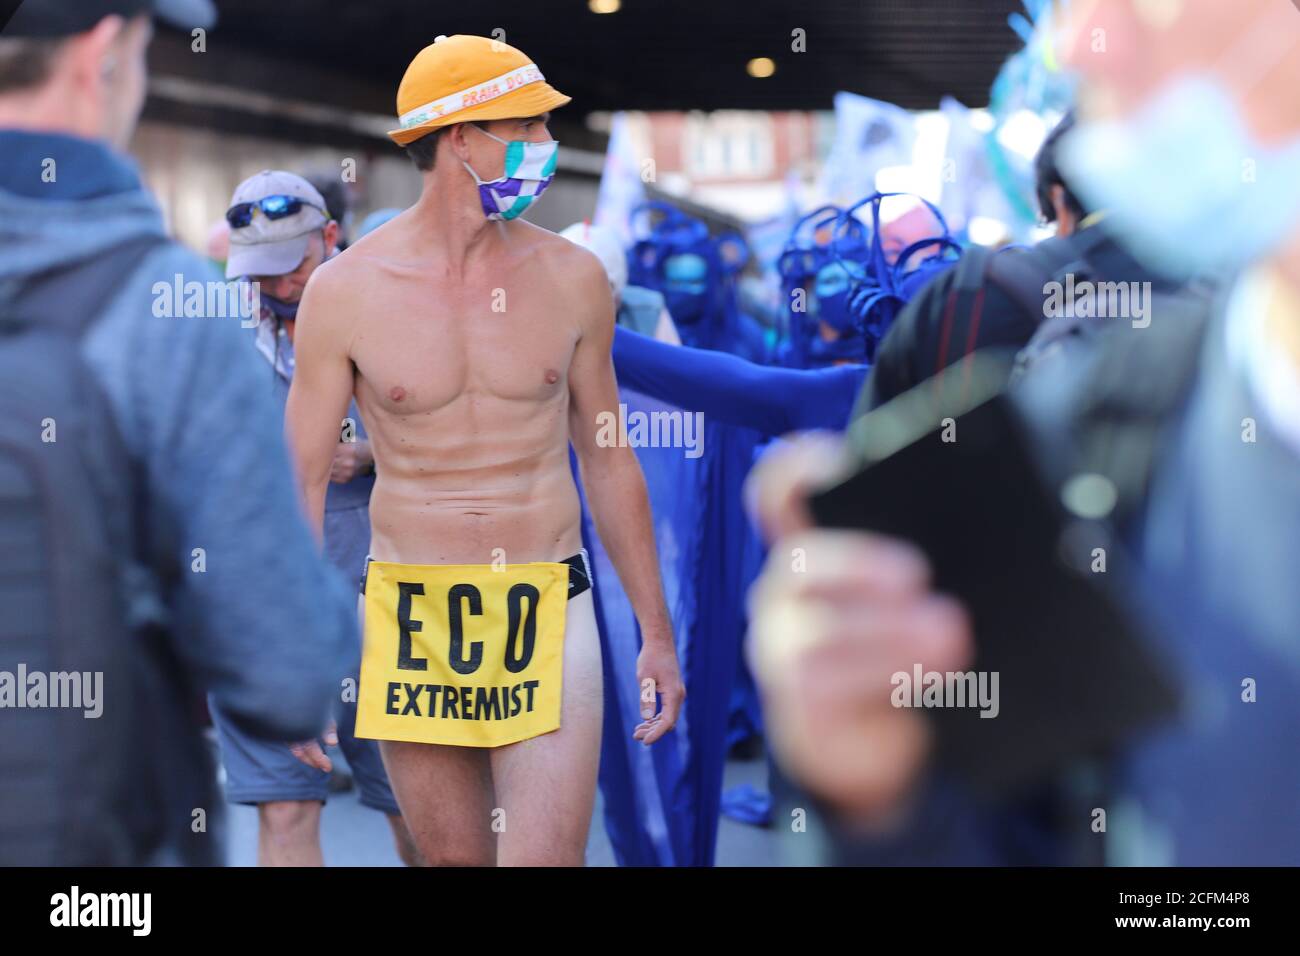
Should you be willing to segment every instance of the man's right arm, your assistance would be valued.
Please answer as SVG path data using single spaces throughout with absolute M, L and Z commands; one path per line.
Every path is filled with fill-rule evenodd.
M 350 311 L 327 264 L 316 271 L 304 292 L 295 326 L 295 368 L 286 408 L 285 428 L 303 505 L 309 525 L 320 541 L 323 535 L 324 507 L 333 463 L 338 447 L 342 421 L 348 410 L 354 383 L 353 368 L 348 352 L 349 337 L 348 318 Z

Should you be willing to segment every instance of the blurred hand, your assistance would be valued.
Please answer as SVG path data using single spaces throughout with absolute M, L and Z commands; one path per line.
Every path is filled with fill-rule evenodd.
M 322 745 L 327 746 L 337 746 L 338 742 L 337 729 L 335 721 L 331 719 L 321 737 L 317 739 L 291 744 L 290 751 L 297 759 L 306 765 L 328 773 L 332 771 L 332 762 L 325 753 Z
M 360 440 L 353 442 L 339 442 L 331 465 L 330 482 L 342 484 L 347 483 L 368 470 L 374 461 L 369 441 Z
M 820 437 L 813 442 L 795 442 L 756 471 L 749 493 L 761 525 L 776 536 L 764 570 L 751 592 L 749 658 L 762 693 L 769 739 L 782 766 L 810 791 L 836 808 L 847 820 L 867 825 L 880 824 L 902 807 L 922 773 L 931 747 L 928 726 L 921 712 L 891 705 L 892 675 L 920 664 L 924 670 L 959 670 L 968 665 L 974 649 L 966 615 L 956 602 L 932 593 L 925 556 L 905 542 L 861 532 L 808 529 L 805 490 L 826 480 L 826 470 L 843 460 L 838 448 Z
M 751 515 L 768 541 L 810 526 L 812 522 L 806 503 L 809 492 L 817 487 L 832 484 L 838 475 L 847 469 L 847 456 L 842 436 L 827 432 L 806 432 L 782 441 L 766 452 L 751 471 L 745 485 L 745 496 Z

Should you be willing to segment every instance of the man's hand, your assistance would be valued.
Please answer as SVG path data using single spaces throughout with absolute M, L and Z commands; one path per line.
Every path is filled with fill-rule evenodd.
M 850 821 L 867 825 L 883 823 L 902 807 L 922 772 L 931 748 L 928 725 L 918 711 L 891 705 L 892 676 L 920 664 L 924 670 L 956 670 L 967 666 L 974 650 L 969 623 L 960 605 L 931 591 L 928 564 L 922 554 L 905 542 L 860 532 L 808 529 L 803 496 L 838 457 L 828 445 L 819 444 L 815 454 L 795 443 L 757 471 L 749 500 L 757 503 L 763 527 L 780 530 L 764 570 L 751 593 L 751 629 L 748 652 L 763 698 L 769 739 L 783 766 L 804 786 L 839 810 Z
M 331 464 L 330 479 L 332 483 L 344 484 L 369 470 L 374 463 L 374 459 L 369 441 L 360 440 L 352 442 L 339 442 Z
M 290 751 L 295 757 L 306 765 L 328 773 L 332 771 L 332 762 L 325 753 L 322 745 L 327 746 L 338 746 L 338 740 L 337 729 L 335 721 L 331 719 L 321 737 L 314 740 L 291 744 Z
M 676 724 L 686 693 L 681 677 L 671 631 L 666 636 L 645 640 L 637 662 L 637 673 L 642 721 L 634 730 L 633 737 L 648 747 L 663 736 Z M 656 692 L 662 699 L 662 710 L 656 713 Z

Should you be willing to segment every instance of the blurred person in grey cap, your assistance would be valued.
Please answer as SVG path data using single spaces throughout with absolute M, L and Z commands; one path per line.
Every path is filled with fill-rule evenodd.
M 221 862 L 219 800 L 213 790 L 215 773 L 197 721 L 204 690 L 245 733 L 269 739 L 296 740 L 322 726 L 356 641 L 352 604 L 299 514 L 277 410 L 251 339 L 234 316 L 172 316 L 166 308 L 174 282 L 225 285 L 208 262 L 168 238 L 160 210 L 125 152 L 144 103 L 152 12 L 180 27 L 212 26 L 215 9 L 206 0 L 148 3 L 125 0 L 29 0 L 0 31 L 0 300 L 0 525 L 5 528 L 4 575 L 0 576 L 0 672 L 23 674 L 49 666 L 100 676 L 103 693 L 87 715 L 58 708 L 0 709 L 0 864 L 81 865 Z M 32 422 L 48 423 L 45 440 Z
M 231 233 L 226 272 L 228 278 L 265 278 L 263 289 L 272 289 L 273 296 L 283 302 L 296 302 L 298 295 L 293 293 L 292 275 L 302 266 L 307 274 L 336 251 L 339 225 L 331 216 L 320 192 L 304 178 L 290 172 L 265 170 L 243 181 L 235 190 L 226 217 Z M 285 293 L 276 296 L 273 287 Z M 286 278 L 284 283 L 273 281 Z
M 329 216 L 323 197 L 306 179 L 286 171 L 263 171 L 242 182 L 233 193 L 226 219 L 231 231 L 227 276 L 257 282 L 260 313 L 256 333 L 257 349 L 268 364 L 281 424 L 294 367 L 293 346 L 299 299 L 310 275 L 336 252 L 339 224 Z M 328 795 L 332 762 L 326 755 L 312 767 L 296 758 L 289 744 L 258 740 L 228 719 L 219 700 L 213 699 L 210 707 L 226 772 L 226 792 L 229 802 L 258 806 L 260 865 L 321 865 L 320 816 Z M 363 565 L 370 538 L 369 501 L 375 478 L 369 440 L 354 403 L 342 423 L 325 506 L 324 543 L 327 556 L 342 573 L 355 576 Z M 399 857 L 412 866 L 420 860 L 390 788 L 376 741 L 355 738 L 356 704 L 342 703 L 335 728 L 327 735 L 327 742 L 340 745 L 358 785 L 361 803 L 385 814 L 393 831 Z M 350 667 L 355 681 L 359 667 L 360 631 L 356 624 Z

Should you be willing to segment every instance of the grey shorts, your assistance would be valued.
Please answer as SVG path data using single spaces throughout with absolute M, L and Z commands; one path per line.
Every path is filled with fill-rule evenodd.
M 330 775 L 303 764 L 293 756 L 287 744 L 251 738 L 234 726 L 211 700 L 210 709 L 226 774 L 226 795 L 229 802 L 243 804 L 301 800 L 326 802 Z M 337 718 L 339 745 L 353 773 L 361 804 L 392 816 L 400 812 L 386 776 L 376 741 L 355 738 L 356 703 L 340 702 Z M 351 574 L 368 546 L 370 531 L 366 506 L 330 511 L 325 514 L 325 545 L 327 557 L 343 574 Z M 354 686 L 358 675 L 353 673 Z
M 282 801 L 326 801 L 329 794 L 329 774 L 304 764 L 292 755 L 288 744 L 252 738 L 231 723 L 211 699 L 210 709 L 226 774 L 226 796 L 228 801 L 239 804 L 257 804 Z M 399 815 L 400 811 L 389 784 L 376 741 L 354 737 L 357 705 L 345 703 L 337 721 L 339 744 L 352 771 L 358 790 L 361 804 L 389 815 Z

